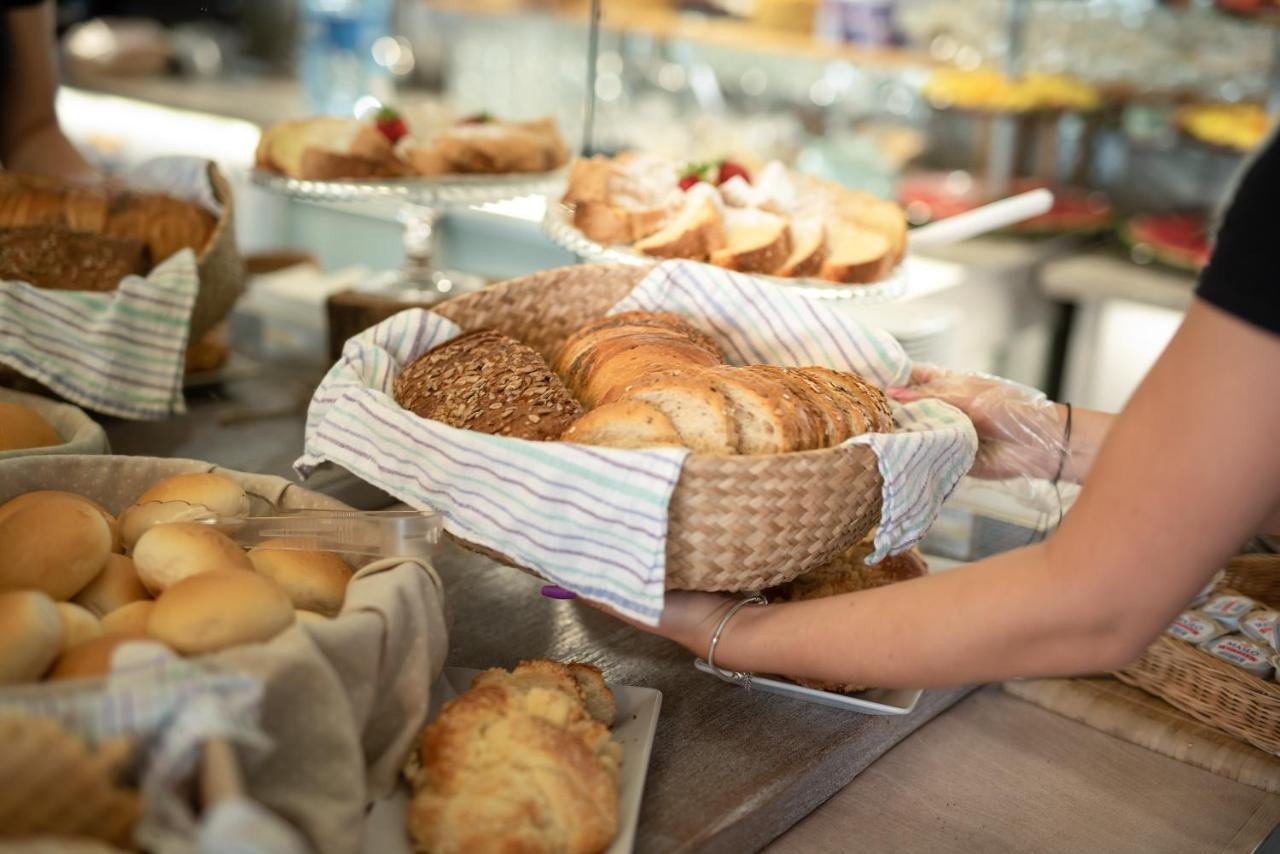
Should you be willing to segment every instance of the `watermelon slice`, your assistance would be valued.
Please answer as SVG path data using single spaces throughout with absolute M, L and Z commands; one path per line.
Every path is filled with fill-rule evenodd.
M 1131 255 L 1138 264 L 1156 261 L 1175 268 L 1196 272 L 1203 268 L 1209 260 L 1212 246 L 1205 217 L 1198 213 L 1142 214 L 1129 219 L 1119 231 L 1121 239 L 1129 246 Z
M 1109 227 L 1112 221 L 1113 211 L 1111 203 L 1103 193 L 1071 187 L 1055 186 L 1043 182 L 1023 179 L 1012 182 L 1011 195 L 1025 192 L 1042 187 L 1050 189 L 1054 195 L 1054 202 L 1049 212 L 1011 226 L 1011 230 L 1021 234 L 1051 235 L 1096 233 Z
M 916 173 L 903 177 L 898 185 L 897 196 L 906 213 L 909 222 L 914 226 L 956 215 L 979 206 L 983 201 L 976 183 L 965 171 L 950 172 L 928 172 Z

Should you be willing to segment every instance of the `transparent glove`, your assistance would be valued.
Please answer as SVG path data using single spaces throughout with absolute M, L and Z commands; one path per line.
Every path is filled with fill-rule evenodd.
M 974 424 L 979 440 L 979 449 L 970 474 L 976 478 L 991 479 L 1029 478 L 1052 479 L 1058 472 L 1066 451 L 1063 423 L 1056 406 L 1039 391 L 1005 379 L 978 373 L 954 373 L 928 364 L 915 364 L 908 387 L 887 389 L 890 397 L 903 403 L 926 398 L 939 399 L 963 411 Z

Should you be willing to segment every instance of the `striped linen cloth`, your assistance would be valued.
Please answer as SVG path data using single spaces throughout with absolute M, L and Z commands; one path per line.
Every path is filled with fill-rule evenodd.
M 195 254 L 185 249 L 156 266 L 146 277 L 127 276 L 115 291 L 104 293 L 39 289 L 22 282 L 0 281 L 0 363 L 46 386 L 68 401 L 109 415 L 138 420 L 158 420 L 185 411 L 182 386 L 190 316 L 199 286 Z M 188 199 L 217 213 L 218 207 L 207 178 L 207 161 L 194 158 L 162 158 L 143 164 L 124 177 L 128 185 L 141 189 L 165 189 L 168 194 Z
M 400 313 L 348 341 L 342 355 L 315 392 L 308 414 L 304 453 L 294 466 L 305 477 L 324 461 L 333 462 L 411 505 L 445 510 L 449 533 L 502 553 L 569 590 L 610 605 L 633 618 L 654 625 L 661 612 L 664 587 L 667 507 L 687 451 L 680 449 L 626 450 L 528 441 L 459 430 L 400 409 L 390 395 L 398 370 L 422 353 L 462 331 L 446 318 L 418 308 Z M 673 311 L 714 333 L 732 363 L 814 364 L 858 372 L 881 385 L 906 382 L 911 363 L 892 336 L 864 327 L 822 303 L 810 301 L 768 282 L 687 261 L 670 261 L 656 267 L 612 312 L 637 309 Z M 884 483 L 882 515 L 874 558 L 909 548 L 923 536 L 945 498 L 971 464 L 977 447 L 976 434 L 964 414 L 938 401 L 923 401 L 894 409 L 900 432 L 856 437 L 876 451 Z

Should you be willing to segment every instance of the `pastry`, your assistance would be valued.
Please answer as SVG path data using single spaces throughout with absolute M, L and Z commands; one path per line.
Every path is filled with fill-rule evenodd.
M 415 775 L 407 823 L 417 851 L 439 854 L 518 851 L 530 853 L 591 854 L 605 850 L 616 834 L 618 819 L 618 770 L 622 751 L 607 731 L 614 712 L 611 694 L 596 668 L 544 660 L 521 663 L 512 673 L 497 668 L 478 675 L 469 689 L 447 704 L 419 738 L 420 769 Z
M 486 330 L 464 334 L 423 354 L 403 369 L 394 383 L 394 398 L 401 406 L 418 415 L 454 426 L 481 432 L 534 440 L 557 439 L 582 412 L 582 408 L 535 350 L 497 332 Z

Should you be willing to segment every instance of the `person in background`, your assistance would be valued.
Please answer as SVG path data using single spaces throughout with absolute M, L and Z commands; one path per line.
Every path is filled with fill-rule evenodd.
M 830 598 L 740 608 L 722 627 L 714 661 L 721 669 L 779 674 L 826 682 L 910 688 L 979 683 L 1018 677 L 1071 675 L 1115 670 L 1132 662 L 1253 535 L 1280 533 L 1280 278 L 1275 269 L 1272 192 L 1280 183 L 1280 146 L 1274 139 L 1248 168 L 1218 234 L 1215 250 L 1180 329 L 1117 417 L 1053 404 L 1000 380 L 921 369 L 909 388 L 888 390 L 899 401 L 938 396 L 968 412 L 980 436 L 975 476 L 1033 476 L 1081 481 L 1081 494 L 1056 531 L 1043 541 L 943 573 Z M 714 634 L 739 598 L 710 593 L 670 592 L 658 627 L 641 626 L 706 657 Z
M 58 84 L 57 56 L 54 39 L 56 9 L 52 0 L 0 0 L 0 165 L 9 170 L 47 175 L 72 180 L 95 180 L 98 173 L 61 131 L 55 110 L 55 100 Z

